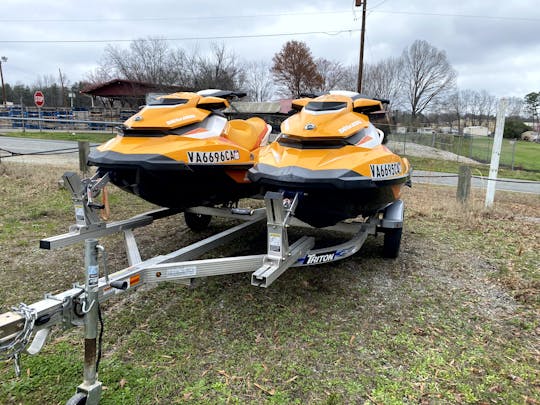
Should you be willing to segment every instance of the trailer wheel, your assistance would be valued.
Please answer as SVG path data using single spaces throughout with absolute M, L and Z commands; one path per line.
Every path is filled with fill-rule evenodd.
M 384 258 L 398 258 L 402 234 L 402 228 L 395 228 L 393 229 L 386 229 L 385 231 L 384 238 L 383 251 L 382 253 Z
M 207 228 L 211 220 L 212 216 L 208 215 L 191 213 L 189 212 L 184 212 L 184 219 L 187 226 L 193 231 L 201 231 Z
M 66 403 L 66 405 L 85 405 L 87 400 L 87 398 L 86 394 L 79 392 L 72 396 Z

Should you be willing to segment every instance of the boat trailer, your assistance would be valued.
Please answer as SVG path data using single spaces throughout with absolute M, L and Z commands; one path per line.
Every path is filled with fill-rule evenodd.
M 99 404 L 103 385 L 98 379 L 97 367 L 99 363 L 100 343 L 98 332 L 101 321 L 100 304 L 112 297 L 142 286 L 172 281 L 189 285 L 197 278 L 237 273 L 252 272 L 251 285 L 267 288 L 289 268 L 334 262 L 351 256 L 359 250 L 368 236 L 381 232 L 385 234 L 383 252 L 385 256 L 394 257 L 398 254 L 402 231 L 404 204 L 399 199 L 373 216 L 360 222 L 342 222 L 324 229 L 353 235 L 347 242 L 324 248 L 314 249 L 314 237 L 303 236 L 290 245 L 288 238 L 288 228 L 292 226 L 310 227 L 293 216 L 300 197 L 297 193 L 289 199 L 281 193 L 269 192 L 264 196 L 265 207 L 256 209 L 196 207 L 186 210 L 185 214 L 198 218 L 213 216 L 238 219 L 243 223 L 167 254 L 142 260 L 133 230 L 150 224 L 155 220 L 177 214 L 178 210 L 163 208 L 138 215 L 126 220 L 107 223 L 99 215 L 103 206 L 94 201 L 108 181 L 107 176 L 82 179 L 75 173 L 67 172 L 63 177 L 65 187 L 71 192 L 74 205 L 76 223 L 69 228 L 69 232 L 41 240 L 40 248 L 52 250 L 84 241 L 84 256 L 85 278 L 84 284 L 75 284 L 71 289 L 54 295 L 46 294 L 43 300 L 27 305 L 22 303 L 8 312 L 0 314 L 0 360 L 14 359 L 16 376 L 20 376 L 20 355 L 24 351 L 31 355 L 36 354 L 42 349 L 53 326 L 59 325 L 66 329 L 78 326 L 84 327 L 85 344 L 84 353 L 83 380 L 66 404 Z M 265 254 L 197 260 L 205 253 L 238 237 L 265 220 L 267 224 L 267 250 Z M 123 231 L 129 267 L 111 274 L 107 271 L 107 253 L 97 238 Z

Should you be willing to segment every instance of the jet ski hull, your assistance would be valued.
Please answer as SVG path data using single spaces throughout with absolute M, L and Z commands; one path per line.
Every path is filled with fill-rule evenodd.
M 111 182 L 120 188 L 156 205 L 182 210 L 193 206 L 226 204 L 254 194 L 258 189 L 247 180 L 247 171 L 254 163 L 260 148 L 267 144 L 271 127 L 260 118 L 254 117 L 244 120 L 229 120 L 219 111 L 229 106 L 228 100 L 220 97 L 233 95 L 238 96 L 243 93 L 213 90 L 196 93 L 176 93 L 162 97 L 146 106 L 124 123 L 116 137 L 101 145 L 90 153 L 87 163 L 97 167 L 100 174 L 108 174 Z
M 126 155 L 109 151 L 104 152 L 94 151 L 90 157 L 89 163 L 98 167 L 101 174 L 108 173 L 112 183 L 123 190 L 138 196 L 147 201 L 160 206 L 183 210 L 191 206 L 225 204 L 255 194 L 257 188 L 249 182 L 237 182 L 245 177 L 247 169 L 252 165 L 189 165 L 161 155 Z
M 340 221 L 361 215 L 367 217 L 375 214 L 399 198 L 402 186 L 410 179 L 410 166 L 408 160 L 393 153 L 383 144 L 384 134 L 370 122 L 369 117 L 383 109 L 381 101 L 367 98 L 357 93 L 345 92 L 331 93 L 314 98 L 306 98 L 293 101 L 293 108 L 300 111 L 281 123 L 281 133 L 275 142 L 261 149 L 257 163 L 248 173 L 250 180 L 260 185 L 263 191 L 279 191 L 300 196 L 294 215 L 303 221 L 315 227 L 325 227 L 333 225 Z
M 260 185 L 264 191 L 280 191 L 291 194 L 300 193 L 300 200 L 295 212 L 297 218 L 315 227 L 324 227 L 333 225 L 340 221 L 359 216 L 370 216 L 399 198 L 400 190 L 403 184 L 407 182 L 409 177 L 405 176 L 384 180 L 374 180 L 350 170 L 310 170 L 305 168 L 292 166 L 279 168 L 269 165 L 259 164 L 249 171 L 250 179 Z

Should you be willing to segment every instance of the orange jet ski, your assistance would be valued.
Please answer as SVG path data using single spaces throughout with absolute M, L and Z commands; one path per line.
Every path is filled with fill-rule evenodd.
M 202 205 L 209 206 L 232 203 L 257 192 L 257 188 L 246 178 L 247 170 L 252 167 L 258 157 L 259 149 L 267 144 L 271 128 L 262 119 L 255 117 L 244 120 L 229 120 L 220 112 L 229 106 L 228 98 L 245 96 L 245 93 L 216 90 L 205 90 L 197 93 L 183 92 L 166 95 L 147 105 L 124 123 L 116 137 L 101 145 L 88 156 L 89 165 L 98 166 L 98 172 L 102 175 L 108 174 L 111 182 L 122 189 L 160 206 L 182 210 L 190 207 Z
M 371 123 L 369 119 L 386 114 L 381 101 L 354 92 L 332 91 L 327 94 L 312 98 L 308 97 L 293 101 L 293 108 L 300 111 L 286 120 L 281 124 L 281 133 L 275 141 L 261 150 L 257 164 L 249 170 L 248 178 L 261 186 L 262 191 L 276 191 L 300 195 L 295 213 L 297 218 L 315 227 L 327 227 L 349 218 L 373 215 L 398 199 L 403 185 L 410 182 L 411 167 L 407 159 L 394 154 L 383 144 L 384 134 Z

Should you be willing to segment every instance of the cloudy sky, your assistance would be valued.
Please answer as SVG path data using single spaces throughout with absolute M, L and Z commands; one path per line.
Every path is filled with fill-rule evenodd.
M 83 80 L 88 72 L 96 68 L 108 43 L 123 47 L 133 39 L 155 37 L 169 39 L 172 47 L 208 49 L 211 42 L 222 42 L 240 58 L 246 60 L 270 60 L 288 39 L 306 41 L 315 57 L 323 57 L 347 64 L 358 62 L 361 18 L 361 8 L 354 8 L 354 0 L 334 0 L 212 1 L 208 0 L 186 1 L 95 0 L 91 1 L 55 0 L 2 0 L 0 6 L 0 55 L 9 58 L 2 66 L 5 81 L 11 84 L 18 82 L 29 84 L 46 75 L 58 76 L 59 67 L 71 82 Z M 523 96 L 532 91 L 540 91 L 540 5 L 538 0 L 430 0 L 367 0 L 368 10 L 366 37 L 365 60 L 368 64 L 390 56 L 397 56 L 416 39 L 424 39 L 445 52 L 458 74 L 458 87 L 465 89 L 486 90 L 497 96 Z

